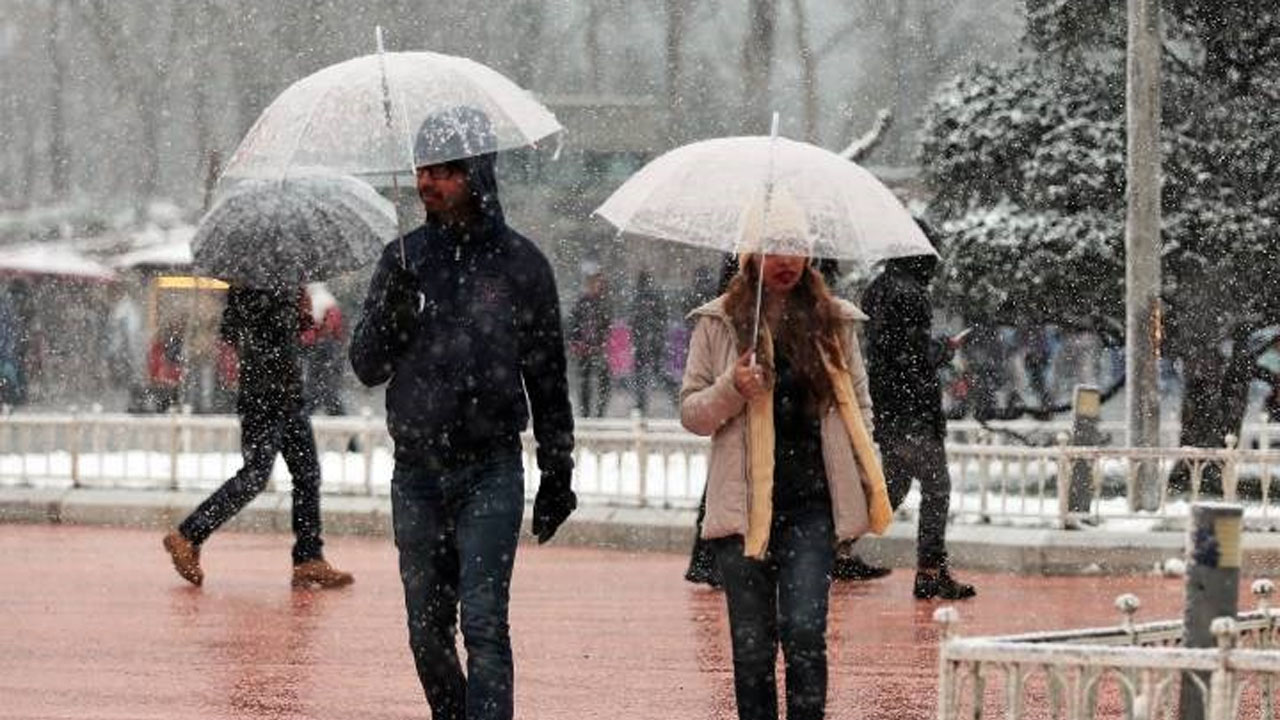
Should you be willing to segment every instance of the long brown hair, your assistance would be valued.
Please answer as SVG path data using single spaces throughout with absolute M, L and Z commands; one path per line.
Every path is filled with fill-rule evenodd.
M 824 409 L 833 399 L 834 393 L 819 351 L 820 344 L 834 360 L 834 350 L 839 344 L 839 317 L 835 300 L 819 272 L 807 263 L 800 280 L 787 294 L 778 327 L 769 326 L 774 345 L 784 353 L 794 369 L 806 382 L 815 408 Z M 739 354 L 745 352 L 751 344 L 754 329 L 760 261 L 758 255 L 751 255 L 730 282 L 725 294 L 725 309 L 735 329 Z M 764 351 L 757 355 L 757 362 L 764 366 L 771 384 L 775 375 L 773 357 Z

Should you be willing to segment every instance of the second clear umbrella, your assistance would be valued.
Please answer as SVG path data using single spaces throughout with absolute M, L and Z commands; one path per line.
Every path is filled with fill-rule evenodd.
M 364 182 L 346 175 L 313 174 L 281 180 L 244 180 L 231 185 L 202 220 L 192 242 L 195 266 L 199 271 L 230 282 L 258 288 L 293 287 L 353 270 L 376 261 L 386 243 L 396 236 L 395 207 Z

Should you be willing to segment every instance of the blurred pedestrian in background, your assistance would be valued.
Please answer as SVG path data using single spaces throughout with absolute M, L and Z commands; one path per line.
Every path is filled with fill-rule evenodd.
M 865 291 L 861 305 L 869 317 L 866 328 L 867 359 L 871 394 L 876 415 L 875 437 L 880 449 L 891 504 L 896 510 L 915 481 L 921 490 L 917 540 L 917 571 L 913 591 L 917 598 L 965 599 L 977 594 L 973 586 L 956 580 L 949 573 L 945 537 L 951 486 L 944 444 L 946 430 L 938 371 L 951 359 L 957 343 L 931 337 L 933 311 L 928 288 L 939 267 L 934 254 L 890 259 Z M 922 229 L 937 247 L 937 237 L 930 227 L 921 222 Z
M 637 276 L 631 311 L 631 324 L 634 352 L 634 368 L 633 381 L 637 409 L 644 415 L 649 415 L 649 392 L 659 388 L 674 397 L 676 383 L 665 371 L 664 367 L 668 318 L 666 302 L 661 291 L 656 285 L 651 272 L 643 270 Z
M 584 291 L 577 300 L 570 314 L 569 345 L 578 366 L 580 387 L 579 400 L 579 413 L 585 417 L 603 417 L 607 410 L 611 392 L 611 376 L 607 353 L 609 338 L 613 322 L 613 315 L 604 276 L 593 263 L 586 267 L 586 283 Z
M 302 343 L 306 383 L 307 408 L 310 413 L 322 412 L 331 416 L 346 415 L 342 394 L 342 377 L 345 364 L 345 354 L 343 348 L 344 330 L 341 310 L 335 298 L 323 282 L 308 284 L 306 291 L 312 323 L 302 330 Z

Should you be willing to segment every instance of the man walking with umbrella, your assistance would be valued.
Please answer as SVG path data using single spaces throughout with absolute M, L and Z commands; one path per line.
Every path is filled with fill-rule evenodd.
M 351 584 L 353 575 L 333 568 L 322 556 L 320 504 L 320 469 L 310 420 L 304 409 L 299 352 L 299 324 L 311 321 L 309 312 L 303 317 L 297 288 L 254 289 L 233 285 L 229 292 L 221 329 L 222 335 L 237 348 L 240 363 L 237 411 L 241 420 L 243 468 L 201 504 L 163 542 L 179 575 L 193 584 L 202 585 L 204 575 L 200 563 L 200 547 L 216 529 L 240 511 L 266 487 L 277 452 L 283 455 L 293 480 L 292 517 L 294 536 L 292 586 L 334 588 Z
M 573 435 L 558 298 L 551 268 L 537 247 L 506 225 L 498 198 L 494 167 L 496 145 L 488 117 L 474 108 L 456 107 L 428 117 L 419 129 L 414 150 L 418 193 L 427 213 L 423 226 L 387 246 L 375 272 L 349 351 L 353 369 L 366 386 L 390 382 L 386 395 L 388 429 L 395 443 L 395 468 L 392 479 L 393 526 L 406 602 L 410 643 L 420 680 L 436 720 L 490 718 L 509 720 L 513 715 L 513 666 L 508 620 L 510 583 L 524 504 L 524 479 L 520 435 L 532 415 L 541 478 L 531 526 L 540 543 L 549 540 L 577 505 L 571 486 Z M 459 612 L 468 665 L 465 675 L 458 659 L 455 636 Z

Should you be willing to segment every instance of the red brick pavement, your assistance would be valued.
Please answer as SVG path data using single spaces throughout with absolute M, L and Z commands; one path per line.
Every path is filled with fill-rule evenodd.
M 0 718 L 166 719 L 424 718 L 429 716 L 407 651 L 402 604 L 392 545 L 384 539 L 332 538 L 327 549 L 330 560 L 356 573 L 356 585 L 336 592 L 293 592 L 288 585 L 290 538 L 279 535 L 220 533 L 205 548 L 206 587 L 190 588 L 173 573 L 156 532 L 104 528 L 0 525 Z M 512 623 L 517 667 L 517 718 L 732 719 L 733 707 L 727 629 L 722 596 L 682 582 L 683 557 L 554 547 L 522 546 L 514 579 Z M 930 617 L 935 605 L 910 598 L 911 572 L 900 570 L 881 582 L 838 584 L 832 598 L 830 718 L 913 720 L 934 717 L 937 631 Z M 1158 578 L 1045 578 L 969 574 L 982 591 L 978 599 L 960 605 L 966 634 L 1053 629 L 1115 623 L 1112 600 L 1119 592 L 1135 592 L 1145 601 L 1141 620 L 1178 615 L 1182 582 Z

